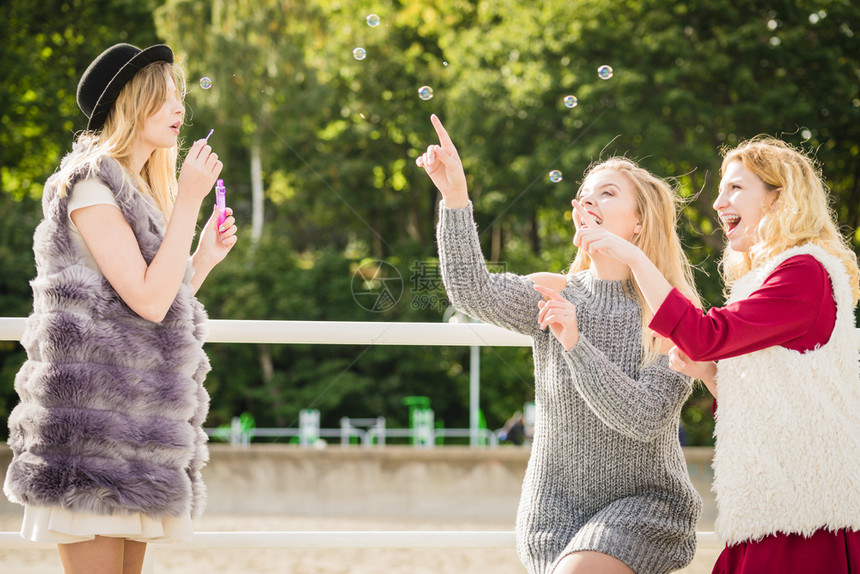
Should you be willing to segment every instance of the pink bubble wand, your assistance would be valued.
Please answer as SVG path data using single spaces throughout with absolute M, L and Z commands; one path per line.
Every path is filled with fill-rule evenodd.
M 220 227 L 225 221 L 227 216 L 226 211 L 226 202 L 225 198 L 226 190 L 222 179 L 218 179 L 215 188 L 216 204 L 219 213 L 217 222 L 217 226 Z

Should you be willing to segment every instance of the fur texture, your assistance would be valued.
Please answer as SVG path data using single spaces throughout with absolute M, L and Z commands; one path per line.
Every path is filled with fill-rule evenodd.
M 763 537 L 778 532 L 808 535 L 819 529 L 860 528 L 860 373 L 851 290 L 843 264 L 816 246 L 808 245 L 786 251 L 763 267 L 749 273 L 735 284 L 730 302 L 748 297 L 782 261 L 800 254 L 811 254 L 824 266 L 831 279 L 837 310 L 835 327 L 827 344 L 804 354 L 778 346 L 719 362 L 718 381 L 719 406 L 715 428 L 714 489 L 718 506 L 717 533 L 730 544 Z
M 205 504 L 205 489 L 199 474 L 208 458 L 207 438 L 201 427 L 208 411 L 209 397 L 202 384 L 210 367 L 203 349 L 206 313 L 192 293 L 190 261 L 184 281 L 165 319 L 159 324 L 141 318 L 125 304 L 101 274 L 85 266 L 67 227 L 67 197 L 57 197 L 56 175 L 47 181 L 42 201 L 44 218 L 33 235 L 37 274 L 32 283 L 34 307 L 21 340 L 29 357 L 16 376 L 15 387 L 21 401 L 9 416 L 9 443 L 14 455 L 3 490 L 12 502 L 42 506 L 58 506 L 75 511 L 105 514 L 140 512 L 155 518 L 189 513 L 199 517 Z M 165 232 L 163 217 L 151 201 L 123 179 L 123 168 L 112 159 L 104 159 L 96 174 L 77 173 L 77 179 L 95 176 L 113 191 L 120 209 L 134 231 L 146 262 L 152 262 Z M 86 151 L 77 144 L 65 162 Z

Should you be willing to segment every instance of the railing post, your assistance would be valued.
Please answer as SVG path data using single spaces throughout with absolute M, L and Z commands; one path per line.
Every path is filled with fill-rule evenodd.
M 302 409 L 299 414 L 299 445 L 306 448 L 314 445 L 319 440 L 320 418 L 320 413 L 318 409 Z
M 385 417 L 379 416 L 377 419 L 376 426 L 377 446 L 384 447 L 386 442 L 385 439 L 386 424 Z
M 241 423 L 239 417 L 234 416 L 231 421 L 231 429 L 230 442 L 231 446 L 237 446 L 241 445 L 242 441 L 242 436 Z
M 341 431 L 341 447 L 348 447 L 350 443 L 351 430 L 351 426 L 349 417 L 343 417 L 340 419 Z

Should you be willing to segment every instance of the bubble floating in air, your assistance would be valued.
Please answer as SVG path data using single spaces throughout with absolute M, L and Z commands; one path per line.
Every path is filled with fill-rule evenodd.
M 364 60 L 366 57 L 366 51 L 364 48 L 360 47 L 356 47 L 353 51 L 353 57 L 357 60 Z
M 433 98 L 434 94 L 433 89 L 428 86 L 423 86 L 419 88 L 418 92 L 420 99 L 425 100 L 425 101 Z
M 600 79 L 607 80 L 613 77 L 613 71 L 612 67 L 607 65 L 603 65 L 598 68 L 597 72 Z
M 575 96 L 571 95 L 569 95 L 564 98 L 564 104 L 567 108 L 571 108 L 571 109 L 577 106 L 578 104 L 578 100 Z
M 563 180 L 562 172 L 558 170 L 553 170 L 549 172 L 549 178 L 551 182 L 556 183 L 557 183 Z
M 201 77 L 199 83 L 202 89 L 209 90 L 212 86 L 212 82 L 211 78 L 204 76 L 205 77 Z
M 377 27 L 380 23 L 380 17 L 375 14 L 371 14 L 367 16 L 366 21 L 369 27 Z

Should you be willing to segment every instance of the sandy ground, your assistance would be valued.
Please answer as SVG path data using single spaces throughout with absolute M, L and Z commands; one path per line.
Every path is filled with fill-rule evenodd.
M 179 545 L 150 545 L 150 561 L 147 570 L 156 574 L 320 574 L 327 573 L 350 574 L 525 574 L 514 549 L 465 548 L 461 549 L 230 549 L 195 550 L 184 549 Z M 425 520 L 311 517 L 205 516 L 196 522 L 195 529 L 200 532 L 243 531 L 322 531 L 391 530 L 395 531 L 458 530 L 513 531 L 513 524 L 504 522 L 429 521 Z M 62 569 L 55 549 L 11 550 L 0 549 L 0 573 L 5 574 L 60 574 Z M 692 564 L 679 572 L 686 574 L 709 574 L 720 550 L 715 545 L 700 547 Z M 18 531 L 21 518 L 0 514 L 0 532 Z

